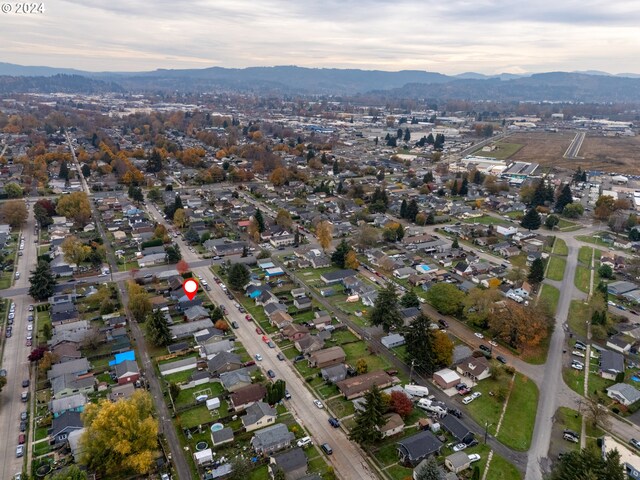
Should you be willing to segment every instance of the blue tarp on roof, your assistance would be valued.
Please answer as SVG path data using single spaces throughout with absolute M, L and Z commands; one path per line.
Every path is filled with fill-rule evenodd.
M 127 360 L 135 361 L 135 351 L 131 350 L 125 352 L 119 353 L 115 355 L 115 360 L 109 362 L 109 366 L 113 366 L 123 362 Z

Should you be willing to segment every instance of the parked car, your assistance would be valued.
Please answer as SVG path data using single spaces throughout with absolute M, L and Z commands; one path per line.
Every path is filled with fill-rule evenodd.
M 262 361 L 263 359 L 263 358 L 260 354 L 256 354 L 255 357 L 256 360 L 258 361 Z
M 288 390 L 289 389 L 285 389 L 285 399 L 291 399 L 292 396 L 291 395 Z
M 300 447 L 304 447 L 311 444 L 312 442 L 311 438 L 308 436 L 307 436 L 300 438 L 297 442 L 297 446 Z
M 232 321 L 231 324 L 232 328 L 237 329 L 239 328 L 239 326 L 237 322 L 236 321 Z
M 324 408 L 324 407 L 321 401 L 317 399 L 314 399 L 313 402 L 317 408 L 321 409 Z
M 294 358 L 294 362 L 296 362 L 304 360 L 304 355 L 299 355 Z
M 24 454 L 24 445 L 18 445 L 16 449 L 16 457 L 19 458 L 23 456 Z
M 453 450 L 454 452 L 458 452 L 463 450 L 467 448 L 467 444 L 463 443 L 460 443 L 453 446 Z
M 247 314 L 245 317 L 245 318 L 247 321 L 251 321 L 252 319 L 251 315 Z
M 479 349 L 485 352 L 490 353 L 491 351 L 491 349 L 485 345 L 484 344 L 480 344 L 482 345 L 479 345 Z
M 281 361 L 284 361 L 285 359 L 284 355 L 280 352 L 277 354 L 277 358 Z
M 470 403 L 475 399 L 470 396 L 466 396 L 468 397 L 463 398 L 462 403 L 466 405 Z
M 470 463 L 472 463 L 481 460 L 481 458 L 479 454 L 477 454 L 473 453 L 475 454 L 469 454 L 468 456 Z
M 449 328 L 449 323 L 442 319 L 440 319 L 439 322 L 440 325 L 445 328 Z
M 20 430 L 21 432 L 25 432 L 27 427 L 27 425 L 26 421 L 21 421 L 20 426 Z
M 474 399 L 478 398 L 482 395 L 481 392 L 475 391 L 477 392 L 475 392 L 471 394 L 471 398 Z
M 631 438 L 629 442 L 631 445 L 637 449 L 640 449 L 640 441 L 634 438 Z
M 332 449 L 328 443 L 323 443 L 321 446 L 321 448 L 324 452 L 325 454 L 330 455 L 333 453 Z
M 499 356 L 496 356 L 496 360 L 503 364 L 506 364 L 507 362 L 506 358 L 501 355 L 497 355 Z
M 22 381 L 22 387 L 25 388 L 29 387 L 30 383 L 30 380 L 28 379 L 26 379 Z
M 273 378 L 272 379 L 276 377 L 276 375 L 274 371 L 270 369 L 267 372 L 267 376 L 268 374 L 269 378 Z
M 568 433 L 563 434 L 563 436 L 564 439 L 573 443 L 577 443 L 579 442 L 579 438 L 575 436 Z
M 483 339 L 484 337 L 484 335 L 483 334 L 479 332 L 475 332 L 474 335 L 478 338 Z
M 337 428 L 340 426 L 339 420 L 338 419 L 333 417 L 329 417 L 328 421 L 329 423 L 332 427 Z
M 268 347 L 271 348 L 275 348 L 276 345 L 275 345 L 273 341 L 268 341 L 267 344 Z

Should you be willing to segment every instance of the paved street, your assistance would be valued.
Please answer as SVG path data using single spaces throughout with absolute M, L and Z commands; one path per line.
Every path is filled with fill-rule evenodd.
M 8 339 L 2 339 L 5 343 L 2 359 L 2 368 L 6 369 L 8 382 L 0 394 L 0 436 L 3 440 L 0 444 L 0 479 L 11 479 L 15 473 L 21 472 L 29 445 L 25 445 L 25 457 L 16 459 L 16 448 L 18 442 L 20 415 L 28 406 L 20 400 L 20 394 L 24 390 L 21 385 L 23 380 L 28 379 L 30 363 L 27 358 L 32 348 L 26 346 L 28 306 L 32 301 L 31 297 L 23 293 L 10 298 L 16 305 L 12 337 Z M 16 281 L 16 286 L 21 289 L 28 288 L 29 271 L 34 269 L 37 259 L 37 247 L 34 241 L 34 218 L 32 208 L 29 208 L 29 215 L 23 230 L 25 241 L 23 256 L 19 257 L 17 270 L 20 274 L 20 279 Z
M 212 289 L 208 294 L 216 304 L 226 306 L 228 321 L 236 321 L 241 328 L 233 331 L 251 355 L 261 354 L 264 359 L 259 365 L 266 370 L 270 368 L 275 371 L 277 378 L 284 379 L 293 398 L 286 403 L 299 422 L 309 430 L 316 445 L 327 442 L 332 446 L 334 453 L 328 458 L 334 466 L 335 470 L 339 477 L 345 480 L 371 479 L 378 477 L 369 468 L 363 455 L 356 445 L 350 442 L 343 431 L 330 426 L 326 410 L 319 410 L 313 403 L 313 398 L 289 361 L 279 362 L 276 357 L 279 350 L 269 348 L 255 332 L 256 323 L 245 321 L 244 315 L 240 313 L 214 280 L 213 275 L 207 266 L 194 267 L 199 258 L 197 254 L 190 251 L 180 236 L 177 241 L 181 248 L 183 259 L 192 266 L 192 271 L 207 280 Z M 151 207 L 149 211 L 156 221 L 169 226 L 155 208 Z

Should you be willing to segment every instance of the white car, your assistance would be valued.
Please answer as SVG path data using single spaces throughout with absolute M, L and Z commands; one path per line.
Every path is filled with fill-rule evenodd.
M 258 361 L 262 361 L 263 359 L 263 358 L 260 354 L 256 354 L 255 357 L 256 360 Z
M 585 354 L 584 353 L 577 350 L 573 350 L 575 351 L 572 351 L 572 355 L 584 358 L 585 356 Z
M 468 456 L 470 464 L 471 463 L 481 460 L 481 458 L 479 454 L 469 454 Z
M 27 326 L 27 331 L 32 331 L 33 329 L 33 324 L 31 323 L 30 322 Z
M 463 450 L 467 448 L 467 444 L 463 443 L 459 443 L 454 446 L 453 449 L 454 452 L 458 452 Z
M 497 347 L 498 345 L 498 343 L 493 340 L 489 341 L 488 343 L 494 347 Z
M 482 333 L 476 332 L 473 334 L 478 338 L 483 339 L 484 337 L 484 335 Z
M 297 441 L 297 446 L 299 447 L 303 447 L 312 443 L 312 441 L 310 437 L 308 436 L 304 436 L 306 437 L 303 437 Z
M 462 403 L 466 405 L 472 402 L 475 399 L 471 396 L 466 396 L 468 397 L 463 398 Z
M 324 408 L 324 407 L 321 401 L 317 399 L 314 399 L 313 403 L 314 403 L 316 407 L 320 409 Z
M 15 278 L 16 280 L 20 278 L 20 272 L 16 272 L 15 274 Z
M 481 392 L 476 392 L 478 391 L 471 393 L 471 398 L 475 400 L 475 399 L 480 397 L 481 396 Z
M 583 364 L 577 362 L 573 362 L 571 365 L 571 368 L 576 369 L 574 370 L 582 371 L 584 368 Z

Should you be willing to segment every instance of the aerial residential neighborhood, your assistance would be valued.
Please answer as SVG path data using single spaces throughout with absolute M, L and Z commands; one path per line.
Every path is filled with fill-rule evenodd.
M 66 6 L 55 0 L 48 5 L 5 2 L 0 8 L 2 51 L 0 66 L 0 439 L 0 479 L 317 480 L 616 480 L 640 478 L 640 73 L 637 69 L 637 8 L 627 2 L 517 5 L 504 2 L 358 2 L 186 2 L 180 5 L 83 2 Z

